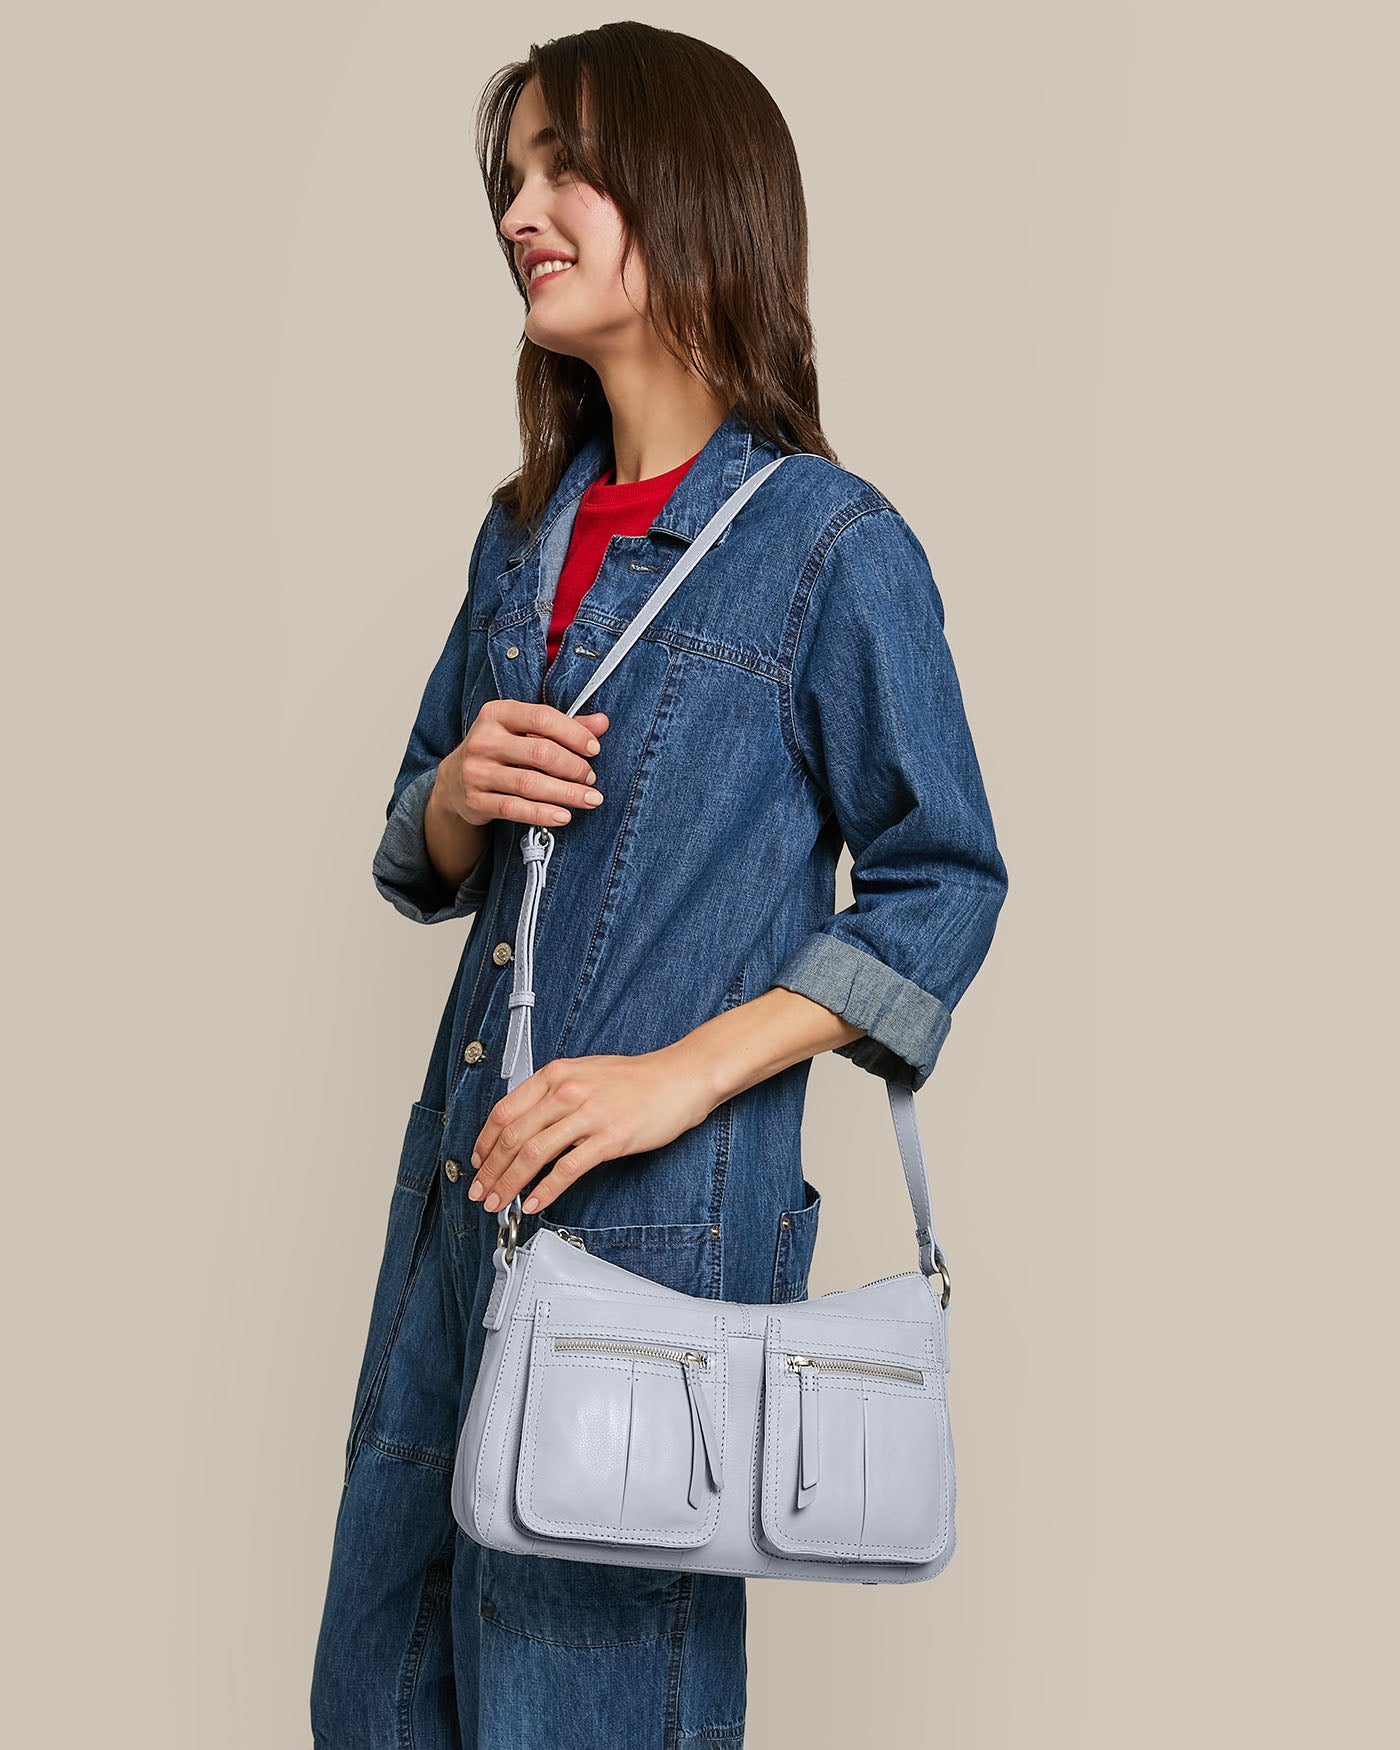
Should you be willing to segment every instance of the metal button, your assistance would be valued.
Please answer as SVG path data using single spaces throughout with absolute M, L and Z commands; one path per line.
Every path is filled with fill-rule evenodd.
M 785 1214 L 781 1217 L 780 1224 L 780 1229 L 787 1230 L 790 1228 L 791 1224 L 789 1215 Z
M 507 647 L 506 652 L 507 657 L 513 659 L 519 655 L 519 647 L 512 645 Z
M 458 1181 L 460 1174 L 459 1163 L 454 1159 L 448 1158 L 444 1164 L 444 1170 L 447 1177 L 453 1183 Z
M 503 965 L 510 961 L 512 954 L 512 944 L 508 941 L 501 941 L 493 948 L 492 955 L 494 963 L 498 965 Z
M 469 1064 L 475 1064 L 484 1056 L 485 1048 L 481 1040 L 472 1040 L 466 1045 L 463 1055 L 464 1061 Z

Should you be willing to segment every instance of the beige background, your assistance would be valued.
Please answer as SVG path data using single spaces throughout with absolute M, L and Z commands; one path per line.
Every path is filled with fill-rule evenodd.
M 751 1585 L 751 1745 L 942 1744 L 973 1750 L 1378 1743 L 1393 1718 L 1395 1524 L 1394 751 L 1396 413 L 1393 32 L 1383 7 L 1199 3 L 759 8 L 624 8 L 708 36 L 750 64 L 790 118 L 807 180 L 824 417 L 843 462 L 886 490 L 928 546 L 1012 883 L 1000 930 L 919 1105 L 950 1266 L 961 1547 L 945 1576 L 917 1590 Z M 422 683 L 455 611 L 487 493 L 515 462 L 511 372 L 523 312 L 495 250 L 469 143 L 475 95 L 498 64 L 608 12 L 541 4 L 509 21 L 461 5 L 183 4 L 30 8 L 4 53 L 7 895 L 5 1740 L 30 1746 L 300 1750 L 349 1411 L 398 1146 L 466 926 L 415 929 L 375 894 L 369 862 Z M 813 1067 L 807 1143 L 825 1203 L 813 1293 L 914 1265 L 914 1243 L 881 1083 L 828 1054 Z

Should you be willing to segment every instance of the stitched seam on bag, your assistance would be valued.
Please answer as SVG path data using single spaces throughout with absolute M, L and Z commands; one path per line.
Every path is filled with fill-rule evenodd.
M 787 1560 L 757 1540 L 762 1527 L 763 1488 L 760 1479 L 760 1461 L 768 1441 L 754 1438 L 748 1500 L 751 1509 L 745 1531 L 750 1549 L 763 1566 L 761 1571 L 765 1576 L 796 1579 L 818 1574 L 830 1564 L 823 1557 L 799 1553 Z M 517 1337 L 516 1325 L 531 1313 L 518 1308 L 506 1333 L 506 1343 L 480 1443 L 477 1471 L 478 1502 L 483 1494 L 481 1481 L 486 1461 L 489 1429 L 508 1369 L 509 1345 Z M 935 1572 L 940 1571 L 947 1551 L 946 1535 L 944 1545 L 925 1561 L 888 1564 L 889 1571 L 878 1576 L 880 1584 L 912 1584 L 931 1576 L 926 1571 L 936 1563 Z M 503 1441 L 497 1464 L 496 1485 L 480 1538 L 490 1546 L 488 1537 L 500 1504 L 501 1482 L 507 1445 Z M 684 1571 L 731 1575 L 734 1571 L 732 1565 L 689 1559 L 688 1551 Z M 944 1528 L 950 1530 L 954 1477 L 950 1471 L 944 1477 Z M 907 1325 L 918 1321 L 870 1318 L 843 1313 L 842 1318 L 857 1318 L 866 1323 Z M 656 1298 L 641 1291 L 610 1288 L 609 1292 L 647 1299 Z M 528 1255 L 527 1278 L 521 1285 L 522 1300 L 536 1259 Z M 536 1536 L 522 1540 L 544 1553 L 549 1553 Z M 891 1281 L 916 1274 L 909 1270 L 876 1280 Z M 763 1338 L 764 1332 L 737 1332 L 734 1337 Z M 946 1395 L 938 1393 L 947 1414 Z M 767 1437 L 767 1408 L 762 1419 Z M 767 1399 L 766 1379 L 762 1388 Z
M 904 1351 L 891 1351 L 888 1345 L 878 1348 L 856 1341 L 847 1342 L 841 1338 L 842 1346 L 840 1351 L 802 1348 L 796 1352 L 832 1359 L 876 1359 L 900 1365 L 908 1365 Z M 931 1345 L 927 1336 L 920 1349 L 921 1354 L 927 1357 Z M 814 1332 L 808 1341 L 826 1342 L 831 1340 L 824 1336 L 820 1337 Z M 920 1321 L 914 1321 L 910 1328 L 926 1329 Z M 768 1346 L 779 1347 L 775 1336 Z
M 841 1310 L 835 1316 L 844 1322 L 878 1325 L 889 1325 L 910 1329 L 927 1329 L 927 1321 L 904 1317 L 868 1315 Z M 633 1290 L 608 1284 L 606 1291 L 610 1297 L 625 1296 L 653 1301 L 659 1301 L 658 1295 L 642 1290 Z M 529 1320 L 533 1308 L 519 1305 L 512 1317 L 516 1320 Z M 762 1331 L 734 1332 L 735 1339 L 747 1336 L 759 1340 L 763 1339 Z M 763 1311 L 772 1303 L 754 1302 L 753 1308 Z M 744 1304 L 718 1301 L 717 1306 Z M 819 1302 L 802 1303 L 807 1306 L 816 1306 Z M 569 1291 L 561 1286 L 561 1292 Z
M 484 1426 L 478 1455 L 477 1476 L 477 1494 L 480 1501 L 483 1485 L 483 1473 L 489 1446 L 489 1435 L 503 1385 L 510 1370 L 508 1366 L 510 1346 L 516 1338 L 516 1319 L 512 1320 L 506 1331 L 506 1339 Z M 508 1442 L 503 1441 L 498 1459 L 488 1518 L 483 1533 L 488 1532 L 500 1505 L 502 1481 Z M 526 1273 L 521 1283 L 520 1294 L 523 1299 L 536 1263 L 536 1254 L 531 1251 L 526 1254 Z
M 688 1348 L 707 1339 L 694 1337 L 690 1332 L 677 1333 L 675 1329 L 654 1325 L 640 1325 L 628 1328 L 624 1341 L 643 1341 L 660 1340 L 669 1346 Z M 562 1336 L 617 1337 L 616 1325 L 601 1322 L 577 1323 L 571 1318 L 566 1321 L 559 1318 L 556 1311 L 551 1317 L 552 1332 Z

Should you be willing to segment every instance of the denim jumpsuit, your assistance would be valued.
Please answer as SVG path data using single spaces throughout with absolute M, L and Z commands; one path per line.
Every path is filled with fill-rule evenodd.
M 611 722 L 592 761 L 605 802 L 559 826 L 537 924 L 532 1028 L 536 1069 L 555 1058 L 655 1050 L 776 985 L 803 993 L 865 1031 L 835 1051 L 860 1069 L 919 1089 L 931 1073 L 956 1005 L 985 958 L 1008 885 L 943 624 L 944 608 L 921 543 L 889 500 L 869 482 L 817 456 L 792 455 L 749 501 L 580 711 L 605 710 Z M 541 699 L 563 710 L 722 500 L 777 453 L 733 412 L 710 438 L 644 536 L 614 536 L 552 664 L 545 668 L 549 613 L 580 496 L 613 458 L 606 427 L 572 458 L 533 536 L 492 503 L 472 548 L 465 596 L 422 696 L 372 866 L 379 892 L 418 924 L 472 918 L 419 1098 L 408 1112 L 350 1430 L 310 1704 L 317 1750 L 644 1750 L 742 1744 L 746 1698 L 744 1578 L 569 1561 L 483 1549 L 455 1524 L 448 1500 L 454 1456 L 482 1351 L 498 1218 L 467 1197 L 473 1142 L 500 1097 L 514 933 L 525 877 L 518 822 L 492 821 L 480 860 L 454 891 L 426 854 L 422 813 L 440 761 L 457 747 L 488 698 Z M 589 1251 L 685 1293 L 754 1303 L 805 1299 L 820 1210 L 820 1189 L 803 1175 L 800 1130 L 809 1059 L 736 1094 L 666 1146 L 600 1164 L 518 1228 L 521 1244 L 542 1224 L 577 1234 Z M 843 843 L 851 847 L 854 903 L 835 912 L 835 872 Z

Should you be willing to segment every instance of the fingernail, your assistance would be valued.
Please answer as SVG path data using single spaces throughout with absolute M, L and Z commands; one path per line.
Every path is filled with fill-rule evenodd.
M 470 1157 L 470 1162 L 473 1169 L 480 1167 L 480 1157 L 478 1151 L 474 1149 Z
M 591 755 L 597 754 L 600 750 L 600 744 L 596 738 L 590 737 L 587 747 L 587 751 Z
M 496 1193 L 492 1192 L 485 1200 L 484 1207 L 487 1211 L 496 1212 L 499 1206 L 499 1200 Z
M 551 810 L 553 819 L 559 823 L 564 823 L 568 821 L 570 817 L 568 811 L 561 809 Z
M 587 780 L 590 784 L 596 782 L 596 773 L 591 767 L 587 774 Z
M 539 1207 L 539 1198 L 533 1196 L 525 1200 L 523 1207 L 524 1211 L 534 1213 Z
M 474 1200 L 480 1200 L 483 1194 L 483 1189 L 480 1181 L 475 1181 L 469 1186 L 468 1195 Z
M 589 806 L 595 806 L 601 803 L 603 799 L 601 792 L 594 789 L 590 789 L 585 792 L 585 799 Z

